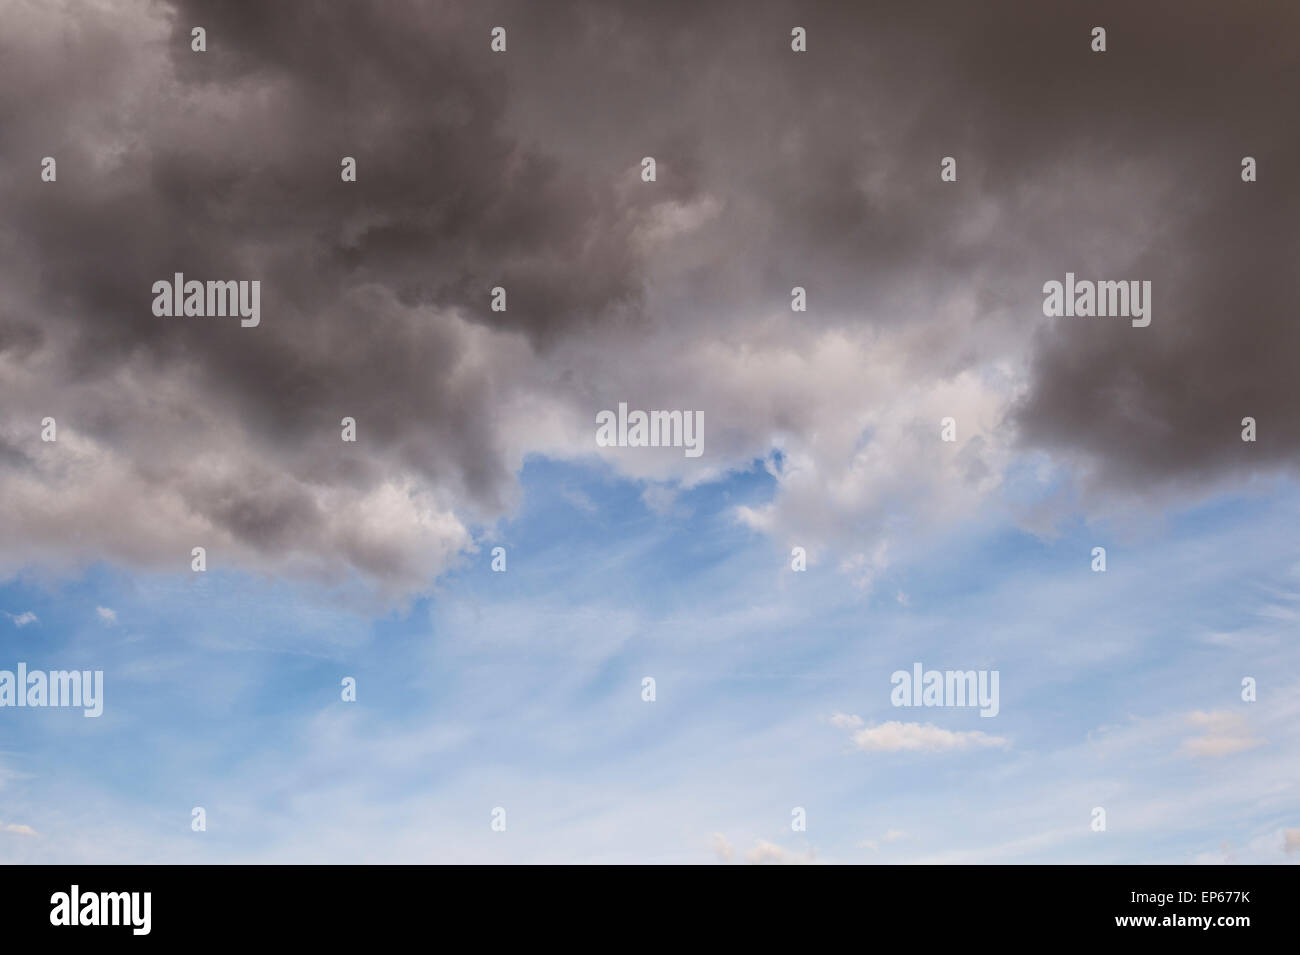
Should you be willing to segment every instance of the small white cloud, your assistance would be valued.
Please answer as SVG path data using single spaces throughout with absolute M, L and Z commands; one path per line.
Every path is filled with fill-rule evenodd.
M 713 848 L 720 861 L 729 862 L 732 860 L 734 853 L 733 847 L 727 838 L 722 833 L 713 833 Z
M 29 826 L 20 824 L 5 823 L 7 824 L 0 824 L 0 831 L 26 836 L 37 836 L 36 831 Z
M 5 615 L 13 621 L 14 625 L 20 628 L 32 623 L 39 622 L 35 614 L 29 610 L 20 614 L 13 614 L 6 612 Z
M 100 606 L 96 608 L 99 618 L 106 623 L 115 623 L 117 619 L 116 613 L 113 609 L 106 607 Z
M 746 853 L 745 859 L 748 864 L 755 865 L 769 864 L 782 865 L 788 865 L 811 864 L 815 858 L 815 854 L 811 849 L 805 853 L 795 852 L 769 842 L 760 840 L 757 845 Z
M 1283 850 L 1288 854 L 1295 852 L 1300 851 L 1300 828 L 1290 828 L 1283 830 L 1284 840 Z
M 951 731 L 929 724 L 893 721 L 863 727 L 860 717 L 837 714 L 831 721 L 836 727 L 855 730 L 850 734 L 851 741 L 861 750 L 876 752 L 922 751 L 930 752 L 960 750 L 978 747 L 996 747 L 1008 745 L 1008 740 L 979 731 Z
M 1252 749 L 1264 743 L 1263 739 L 1251 736 L 1244 716 L 1230 711 L 1201 712 L 1196 711 L 1188 715 L 1188 722 L 1202 729 L 1202 735 L 1188 738 L 1183 741 L 1179 751 L 1185 755 L 1215 758 L 1230 755 Z

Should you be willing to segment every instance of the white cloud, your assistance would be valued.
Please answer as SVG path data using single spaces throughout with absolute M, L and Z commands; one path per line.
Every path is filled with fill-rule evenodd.
M 29 826 L 21 824 L 7 823 L 0 823 L 0 832 L 5 832 L 27 836 L 36 836 L 37 832 Z
M 768 343 L 752 343 L 744 352 L 714 356 L 709 387 L 735 391 L 716 400 L 733 408 L 760 391 L 771 395 L 766 405 L 752 409 L 752 417 L 767 414 L 771 446 L 781 451 L 782 465 L 771 469 L 778 489 L 770 503 L 737 508 L 742 523 L 779 539 L 797 539 L 812 550 L 837 553 L 839 569 L 866 592 L 898 557 L 901 544 L 893 528 L 904 514 L 917 533 L 974 516 L 999 484 L 1009 458 L 1006 431 L 999 427 L 1016 392 L 1016 383 L 997 369 L 967 370 L 947 378 L 918 374 L 918 365 L 932 356 L 929 347 L 900 332 L 859 333 L 830 329 L 801 342 Z M 951 414 L 957 418 L 956 442 L 940 441 L 940 421 Z M 871 381 L 863 381 L 862 367 L 872 368 Z M 762 374 L 762 387 L 752 380 Z
M 1187 716 L 1188 722 L 1203 729 L 1202 735 L 1188 738 L 1183 741 L 1179 751 L 1185 755 L 1215 758 L 1230 755 L 1252 749 L 1264 743 L 1264 739 L 1251 736 L 1245 716 L 1227 711 L 1202 712 L 1196 711 Z
M 9 617 L 17 627 L 23 627 L 31 623 L 38 622 L 38 619 L 32 611 L 27 611 L 20 614 L 11 614 L 6 612 L 5 615 Z
M 117 618 L 114 610 L 108 607 L 98 606 L 96 611 L 100 619 L 107 623 L 115 623 Z
M 858 749 L 873 752 L 925 751 L 933 752 L 967 749 L 977 747 L 996 747 L 1008 745 L 1008 740 L 979 731 L 951 731 L 929 724 L 910 722 L 890 721 L 871 726 L 864 726 L 860 717 L 837 714 L 830 721 L 839 728 L 855 730 L 849 736 Z
M 734 850 L 728 839 L 721 833 L 713 833 L 713 849 L 720 861 L 729 862 L 733 859 Z
M 815 852 L 811 850 L 802 853 L 789 850 L 770 842 L 760 840 L 757 845 L 746 853 L 745 860 L 748 864 L 755 865 L 767 864 L 786 865 L 812 864 L 815 859 Z

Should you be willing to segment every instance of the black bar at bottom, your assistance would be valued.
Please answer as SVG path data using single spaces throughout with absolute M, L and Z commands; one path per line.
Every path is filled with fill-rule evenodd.
M 0 904 L 6 941 L 117 941 L 134 944 L 271 940 L 327 943 L 400 941 L 424 929 L 429 942 L 464 945 L 454 940 L 466 931 L 480 944 L 518 938 L 533 943 L 587 942 L 610 948 L 675 945 L 715 937 L 733 944 L 749 936 L 771 944 L 783 936 L 799 941 L 846 932 L 867 942 L 883 931 L 915 930 L 915 942 L 963 939 L 971 941 L 1093 938 L 1188 941 L 1197 937 L 1216 944 L 1290 934 L 1297 879 L 1290 865 L 1257 867 L 1066 867 L 1062 866 L 870 867 L 867 873 L 828 867 L 820 873 L 738 875 L 734 866 L 705 879 L 709 868 L 636 871 L 637 867 L 556 867 L 544 877 L 525 869 L 351 866 L 322 867 L 186 866 L 131 867 L 57 866 L 8 867 L 0 876 Z

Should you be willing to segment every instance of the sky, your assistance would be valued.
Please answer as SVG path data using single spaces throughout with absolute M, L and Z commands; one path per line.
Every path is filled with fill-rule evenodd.
M 1295 863 L 1300 860 L 1300 544 L 1300 394 L 1294 382 L 1297 222 L 1294 11 L 1265 3 L 679 3 L 0 3 L 0 669 L 103 671 L 103 709 L 0 706 L 0 861 L 39 863 Z M 1151 282 L 1151 321 L 1044 314 L 1044 285 L 1067 278 Z M 186 278 L 260 281 L 261 320 L 154 314 L 154 282 Z M 997 715 L 966 706 L 897 707 L 892 676 L 915 666 L 998 674 Z M 699 413 L 703 450 L 601 445 L 597 416 L 620 406 Z

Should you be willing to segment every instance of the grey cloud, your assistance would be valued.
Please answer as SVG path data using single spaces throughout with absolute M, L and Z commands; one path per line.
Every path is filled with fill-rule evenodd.
M 1006 422 L 1026 449 L 1051 449 L 1099 485 L 1131 490 L 1153 482 L 1203 483 L 1231 473 L 1296 465 L 1300 434 L 1300 391 L 1292 385 L 1300 192 L 1289 172 L 1300 158 L 1300 141 L 1286 105 L 1300 89 L 1292 37 L 1300 14 L 1271 4 L 1097 3 L 1078 8 L 1027 4 L 825 4 L 678 5 L 600 12 L 600 54 L 566 56 L 513 111 L 530 131 L 557 150 L 588 142 L 595 156 L 616 146 L 609 124 L 589 121 L 601 99 L 570 96 L 603 70 L 621 80 L 598 87 L 637 130 L 692 130 L 699 188 L 723 198 L 724 211 L 708 228 L 686 298 L 735 317 L 738 338 L 758 308 L 779 307 L 795 283 L 810 288 L 808 323 L 937 324 L 931 346 L 915 355 L 917 375 L 948 375 L 1004 354 L 1025 364 L 1029 387 Z M 1138 330 L 1103 321 L 1043 319 L 1041 285 L 1070 271 L 1083 277 L 1152 279 L 1157 312 L 1152 328 Z M 551 33 L 523 49 L 527 69 L 539 69 L 544 50 L 580 40 L 588 5 L 576 5 L 569 17 L 547 15 Z M 791 24 L 807 26 L 812 53 L 792 57 L 785 47 Z M 1237 437 L 1244 414 L 1261 420 L 1260 443 L 1245 447 Z M 947 154 L 959 158 L 959 185 L 939 183 L 938 160 Z M 1247 154 L 1260 160 L 1260 182 L 1240 182 L 1240 160 Z M 1107 53 L 1088 49 L 1094 25 L 1108 29 Z

